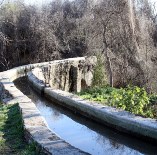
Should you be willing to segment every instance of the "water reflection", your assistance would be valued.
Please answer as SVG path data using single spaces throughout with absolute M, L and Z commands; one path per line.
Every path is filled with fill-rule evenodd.
M 101 125 L 93 122 L 88 119 L 84 118 L 79 115 L 77 115 L 62 107 L 56 105 L 46 100 L 42 97 L 42 98 L 37 94 L 29 88 L 28 84 L 26 79 L 22 79 L 21 81 L 18 80 L 14 83 L 29 97 L 30 97 L 37 107 L 45 119 L 50 129 L 54 131 L 56 133 L 63 139 L 72 145 L 84 151 L 94 155 L 113 155 L 111 154 L 120 155 L 133 155 L 150 154 L 154 155 L 157 154 L 156 150 L 156 146 L 131 137 L 126 136 L 108 128 Z

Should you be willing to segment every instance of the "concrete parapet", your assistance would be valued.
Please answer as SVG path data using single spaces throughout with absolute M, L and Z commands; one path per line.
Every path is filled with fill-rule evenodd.
M 43 151 L 44 152 L 49 155 L 66 155 L 64 154 L 73 155 L 83 155 L 88 154 L 72 146 L 63 140 L 47 127 L 44 118 L 43 118 L 33 102 L 19 90 L 14 86 L 13 80 L 23 76 L 26 76 L 29 71 L 36 67 L 42 67 L 47 65 L 51 63 L 52 62 L 45 62 L 47 63 L 32 64 L 15 68 L 7 71 L 3 72 L 0 73 L 0 98 L 3 103 L 8 104 L 12 104 L 19 103 L 19 107 L 20 107 L 24 124 L 25 138 L 29 141 L 33 141 L 37 143 L 39 147 L 41 147 Z M 32 81 L 33 86 L 35 90 L 42 94 L 43 91 L 45 86 L 42 82 L 42 81 L 33 76 L 29 72 L 29 80 Z M 59 61 L 54 61 L 57 63 L 61 62 L 58 60 Z
M 85 116 L 100 123 L 111 127 L 121 131 L 124 132 L 137 136 L 141 138 L 146 138 L 153 141 L 157 142 L 157 121 L 154 119 L 148 118 L 144 118 L 139 116 L 135 116 L 135 115 L 125 111 L 110 107 L 95 103 L 90 101 L 84 100 L 75 95 L 71 93 L 60 90 L 54 89 L 49 87 L 45 87 L 44 90 L 44 96 L 53 101 L 72 110 Z
M 85 61 L 85 58 L 74 58 L 65 60 L 28 65 L 19 67 L 0 73 L 0 98 L 4 103 L 9 104 L 19 103 L 19 106 L 22 112 L 23 122 L 24 120 L 25 135 L 28 140 L 32 140 L 38 143 L 39 146 L 48 154 L 60 155 L 64 154 L 73 155 L 82 155 L 86 153 L 74 147 L 67 143 L 59 137 L 52 131 L 50 131 L 46 125 L 45 121 L 36 107 L 34 103 L 14 86 L 13 81 L 19 77 L 26 76 L 28 72 L 28 78 L 32 85 L 35 90 L 39 93 L 44 95 L 51 100 L 76 112 L 81 114 L 102 124 L 107 125 L 127 133 L 142 137 L 148 138 L 157 142 L 157 122 L 155 119 L 145 118 L 133 115 L 128 112 L 116 109 L 111 107 L 105 106 L 92 102 L 84 100 L 73 94 L 65 91 L 60 90 L 45 86 L 45 80 L 43 72 L 40 68 L 45 68 L 51 69 L 53 76 L 55 71 L 53 73 L 52 69 L 55 64 L 59 65 L 59 63 L 66 65 L 66 61 L 70 62 L 76 60 L 79 67 L 75 70 L 75 65 L 72 65 L 74 68 L 72 69 L 80 79 L 89 79 L 88 74 L 82 74 L 82 72 L 78 72 L 78 68 L 82 67 L 81 63 L 77 60 Z M 84 68 L 85 71 L 90 71 L 90 65 L 85 65 Z M 34 71 L 30 72 L 33 69 L 38 67 L 38 72 L 36 72 L 36 68 Z M 68 84 L 65 88 L 65 90 L 69 90 Z M 68 74 L 70 74 L 70 70 L 68 66 Z M 81 85 L 77 80 L 76 84 Z M 96 60 L 92 60 L 93 63 Z M 64 79 L 63 77 L 60 79 Z M 49 68 L 47 67 L 52 66 Z
M 97 62 L 97 58 L 93 56 L 94 57 L 83 57 L 67 59 L 60 61 L 56 61 L 49 63 L 49 64 L 39 68 L 36 68 L 32 71 L 34 75 L 36 75 L 39 79 L 45 83 L 45 85 L 48 85 L 55 89 L 58 89 L 69 92 L 80 92 L 82 88 L 83 89 L 92 85 L 93 75 L 93 69 Z

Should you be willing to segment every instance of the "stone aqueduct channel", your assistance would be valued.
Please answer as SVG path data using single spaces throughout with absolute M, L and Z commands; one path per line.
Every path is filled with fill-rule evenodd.
M 67 91 L 75 91 L 79 92 L 82 87 L 86 87 L 90 85 L 92 80 L 93 74 L 93 66 L 95 65 L 96 61 L 95 57 L 89 58 L 82 57 L 80 58 L 75 58 L 42 63 L 34 64 L 27 65 L 19 67 L 0 73 L 0 98 L 3 103 L 10 104 L 19 103 L 19 107 L 21 111 L 23 119 L 25 132 L 25 136 L 28 141 L 35 141 L 47 154 L 60 155 L 68 154 L 69 155 L 81 155 L 86 153 L 72 146 L 63 140 L 54 133 L 47 127 L 46 123 L 38 110 L 33 102 L 19 90 L 15 86 L 13 82 L 16 79 L 28 75 L 28 78 L 33 88 L 39 93 L 43 95 L 53 101 L 72 110 L 76 111 L 81 114 L 102 124 L 111 126 L 111 127 L 121 131 L 141 137 L 148 138 L 157 142 L 157 122 L 155 119 L 145 118 L 140 117 L 129 113 L 129 112 L 117 110 L 117 109 L 105 106 L 95 103 L 80 99 L 79 97 Z

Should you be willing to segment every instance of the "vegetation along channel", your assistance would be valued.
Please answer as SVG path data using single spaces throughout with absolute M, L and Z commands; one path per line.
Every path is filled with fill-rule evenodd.
M 102 155 L 106 154 L 110 155 L 113 154 L 120 155 L 125 154 L 123 155 L 130 154 L 134 155 L 145 154 L 156 154 L 156 150 L 157 146 L 153 144 L 148 143 L 125 134 L 122 134 L 114 130 L 91 121 L 77 114 L 75 114 L 68 110 L 55 104 L 48 101 L 39 95 L 31 89 L 29 85 L 26 77 L 18 79 L 14 82 L 16 86 L 17 87 L 34 102 L 44 118 L 49 128 L 52 130 L 63 139 L 72 145 L 84 151 L 94 155 Z
M 24 95 L 20 96 L 21 92 L 12 85 L 12 80 L 27 73 L 32 80 L 32 82 L 37 88 L 41 88 L 45 85 L 45 91 L 48 98 L 53 97 L 63 101 L 64 106 L 70 105 L 71 111 L 66 109 L 52 102 L 48 101 L 42 96 L 37 94 L 30 88 L 26 77 L 15 80 L 16 86 L 34 102 L 44 118 L 47 126 L 64 140 L 73 146 L 80 149 L 73 150 L 73 152 L 81 152 L 80 150 L 96 155 L 99 154 L 108 155 L 153 154 L 157 155 L 157 0 L 0 0 L 0 100 L 0 140 L 0 144 L 4 149 L 0 149 L 0 155 L 13 154 L 34 154 L 29 152 L 39 155 L 36 145 L 30 145 L 25 142 L 23 126 L 28 128 L 32 136 L 37 129 L 38 135 L 42 135 L 43 139 L 36 142 L 42 142 L 42 148 L 51 153 L 57 155 L 67 150 L 66 148 L 62 150 L 58 146 L 53 148 L 49 145 L 58 136 L 53 139 L 46 135 L 55 135 L 49 131 L 43 122 L 38 121 L 34 116 L 32 125 L 28 120 L 28 125 L 25 125 L 23 114 L 30 114 L 35 113 L 32 108 L 39 114 L 33 103 Z M 132 136 L 116 131 L 117 128 L 122 130 L 127 129 L 128 132 L 134 133 L 138 136 L 146 136 L 141 140 Z M 99 120 L 109 124 L 116 129 L 112 129 L 90 120 L 91 118 L 96 121 Z M 86 116 L 92 116 L 88 119 L 72 111 L 80 108 L 82 113 L 88 112 Z M 69 91 L 80 96 L 75 98 L 75 95 L 69 98 Z M 148 142 L 149 137 L 156 140 L 156 144 L 152 142 Z M 35 122 L 37 127 L 42 128 L 42 133 L 34 126 Z M 69 146 L 68 153 L 62 154 L 73 154 Z M 14 103 L 15 100 L 15 105 L 6 105 L 3 103 Z M 28 99 L 30 104 L 22 102 Z M 90 101 L 86 105 L 85 99 Z M 18 115 L 22 110 L 22 116 Z M 39 85 L 35 85 L 36 81 Z M 90 106 L 92 110 L 90 114 Z M 27 113 L 23 112 L 25 109 Z M 6 151 L 10 153 L 4 153 Z

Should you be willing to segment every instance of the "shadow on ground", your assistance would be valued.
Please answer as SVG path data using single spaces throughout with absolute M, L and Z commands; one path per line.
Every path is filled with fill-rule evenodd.
M 35 143 L 27 144 L 24 137 L 24 132 L 22 119 L 20 111 L 18 104 L 10 105 L 4 105 L 0 104 L 0 155 L 38 155 L 42 155 L 45 153 L 42 153 Z

